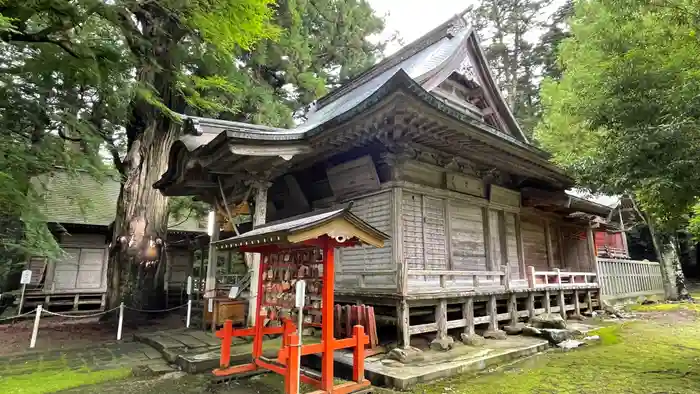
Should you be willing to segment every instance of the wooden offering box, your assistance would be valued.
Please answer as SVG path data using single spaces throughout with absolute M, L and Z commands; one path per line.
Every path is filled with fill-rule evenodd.
M 213 312 L 209 312 L 208 304 L 208 300 L 205 300 L 204 307 L 204 319 L 214 332 L 217 326 L 222 326 L 226 320 L 231 320 L 234 325 L 246 325 L 246 312 L 248 308 L 248 301 L 246 300 L 231 299 L 227 297 L 217 297 L 213 299 Z

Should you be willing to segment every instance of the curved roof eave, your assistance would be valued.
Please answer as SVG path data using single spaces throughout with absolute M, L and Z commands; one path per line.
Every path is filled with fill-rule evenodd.
M 498 110 L 505 116 L 505 121 L 510 129 L 518 133 L 518 137 L 524 142 L 529 143 L 528 139 L 518 123 L 509 107 L 505 103 L 496 83 L 493 75 L 486 59 L 486 56 L 481 46 L 476 32 L 472 31 L 469 35 L 468 42 L 472 46 L 472 50 L 476 61 L 472 62 L 474 66 L 479 68 L 485 80 L 483 82 L 486 84 L 489 91 L 494 92 L 494 100 Z
M 522 159 L 530 161 L 548 170 L 559 174 L 563 180 L 573 183 L 563 171 L 547 160 L 536 150 L 532 146 L 506 134 L 471 119 L 465 115 L 461 116 L 459 112 L 446 106 L 429 92 L 424 89 L 403 70 L 399 69 L 396 73 L 360 102 L 334 117 L 303 131 L 295 129 L 277 135 L 273 132 L 257 132 L 229 131 L 214 138 L 208 143 L 192 151 L 187 149 L 187 153 L 195 157 L 201 154 L 211 153 L 220 143 L 232 139 L 262 142 L 273 142 L 275 146 L 296 144 L 317 135 L 330 127 L 344 123 L 361 114 L 385 97 L 398 90 L 403 89 L 416 99 L 473 129 L 478 130 L 488 137 L 495 137 L 511 146 Z M 175 152 L 179 145 L 171 147 L 171 155 L 168 170 L 159 181 L 154 184 L 155 188 L 161 189 L 180 175 L 178 170 L 184 170 L 181 164 L 177 165 L 177 156 L 182 152 Z M 184 143 L 179 144 L 184 147 Z

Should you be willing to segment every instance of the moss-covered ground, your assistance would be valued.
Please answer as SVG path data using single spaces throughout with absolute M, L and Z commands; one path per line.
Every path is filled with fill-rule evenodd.
M 72 368 L 66 363 L 61 360 L 47 362 L 38 361 L 9 367 L 5 369 L 0 377 L 0 392 L 7 394 L 37 394 L 52 393 L 76 387 L 94 385 L 108 381 L 128 378 L 131 374 L 131 368 L 120 368 L 97 370 L 86 367 Z
M 638 321 L 606 326 L 588 335 L 599 335 L 601 339 L 599 343 L 568 352 L 552 351 L 515 364 L 496 372 L 472 376 L 465 375 L 417 387 L 412 392 L 417 394 L 458 393 L 500 394 L 589 393 L 613 394 L 652 393 L 700 393 L 700 323 L 696 320 L 700 305 L 682 303 L 678 304 L 659 304 L 640 306 L 632 308 L 642 312 Z
M 511 394 L 588 393 L 592 394 L 677 393 L 700 393 L 700 324 L 697 320 L 700 305 L 683 303 L 634 306 L 640 320 L 625 323 L 608 325 L 591 334 L 600 336 L 601 341 L 569 352 L 551 351 L 510 365 L 497 370 L 476 375 L 468 374 L 415 387 L 411 392 L 415 394 Z M 165 392 L 175 394 L 203 393 L 208 388 L 208 375 L 148 379 L 124 378 L 126 371 L 118 370 L 89 372 L 71 370 L 63 374 L 51 369 L 0 379 L 2 393 L 43 393 L 73 387 L 67 393 L 159 394 Z M 214 392 L 228 394 L 282 393 L 283 382 L 280 376 L 270 374 L 220 387 Z M 23 387 L 34 387 L 34 390 L 16 391 Z M 378 390 L 382 394 L 392 393 L 387 390 Z M 112 381 L 96 384 L 107 379 Z

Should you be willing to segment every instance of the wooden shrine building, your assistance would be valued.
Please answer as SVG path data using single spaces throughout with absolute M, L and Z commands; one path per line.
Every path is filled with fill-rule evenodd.
M 400 344 L 408 345 L 411 335 L 433 332 L 442 337 L 450 330 L 496 329 L 499 323 L 546 311 L 578 313 L 580 308 L 593 307 L 598 294 L 592 226 L 595 218 L 606 217 L 611 209 L 564 193 L 574 185 L 572 179 L 550 161 L 548 155 L 530 143 L 502 98 L 476 37 L 461 17 L 455 17 L 317 101 L 304 122 L 293 130 L 186 116 L 182 137 L 171 148 L 168 170 L 154 186 L 168 196 L 194 195 L 206 201 L 233 206 L 249 195 L 254 208 L 253 226 L 353 201 L 351 212 L 391 238 L 383 248 L 356 247 L 341 249 L 336 256 L 336 302 L 374 304 L 379 319 L 398 323 Z

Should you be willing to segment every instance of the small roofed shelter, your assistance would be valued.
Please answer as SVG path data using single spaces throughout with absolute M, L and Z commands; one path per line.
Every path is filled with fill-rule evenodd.
M 365 244 L 380 248 L 384 247 L 384 241 L 388 239 L 388 235 L 374 228 L 350 212 L 351 203 L 338 207 L 316 211 L 273 222 L 268 223 L 241 235 L 214 242 L 213 245 L 218 249 L 226 249 L 237 248 L 245 252 L 257 252 L 261 249 L 273 250 L 292 247 L 291 246 L 320 238 L 324 235 L 328 235 L 333 244 L 345 247 Z M 320 246 L 319 242 L 309 246 Z
M 43 204 L 38 208 L 45 218 L 48 226 L 63 252 L 59 259 L 50 259 L 45 256 L 30 256 L 25 267 L 32 271 L 32 278 L 25 299 L 24 308 L 33 308 L 40 304 L 53 308 L 67 308 L 75 311 L 104 308 L 107 283 L 108 244 L 111 240 L 111 225 L 115 218 L 117 202 L 120 191 L 120 182 L 110 178 L 100 181 L 85 173 L 71 174 L 60 169 L 31 179 L 31 183 L 35 191 L 42 196 Z M 206 222 L 189 216 L 182 218 L 171 218 L 167 241 L 167 262 L 163 273 L 164 289 L 172 303 L 181 304 L 186 301 L 185 286 L 188 276 L 192 275 L 195 268 L 194 250 L 207 245 Z
M 408 346 L 412 335 L 435 333 L 441 339 L 450 330 L 498 329 L 500 324 L 544 311 L 557 311 L 564 316 L 584 305 L 592 309 L 597 302 L 596 265 L 592 231 L 597 219 L 608 217 L 605 209 L 566 195 L 575 182 L 550 160 L 548 154 L 530 143 L 501 96 L 476 35 L 458 15 L 317 101 L 302 124 L 292 130 L 196 117 L 185 117 L 182 137 L 171 147 L 168 169 L 153 186 L 166 195 L 192 195 L 214 204 L 232 205 L 248 199 L 253 205 L 253 231 L 266 223 L 353 201 L 352 213 L 391 238 L 382 248 L 349 247 L 338 251 L 336 258 L 335 294 L 337 302 L 372 304 L 382 321 L 395 321 L 401 346 Z M 250 266 L 255 273 L 260 256 L 252 255 Z M 461 310 L 459 319 L 447 311 Z
M 296 393 L 299 388 L 291 381 L 299 375 L 298 355 L 291 355 L 295 351 L 301 355 L 322 354 L 321 380 L 301 374 L 301 380 L 320 389 L 322 393 L 341 392 L 353 392 L 369 385 L 363 373 L 364 356 L 363 351 L 368 339 L 362 330 L 356 330 L 354 337 L 347 339 L 334 338 L 335 310 L 334 294 L 335 278 L 335 250 L 361 245 L 366 245 L 381 248 L 389 237 L 350 212 L 350 204 L 293 217 L 261 226 L 242 235 L 212 243 L 216 249 L 236 249 L 261 254 L 262 263 L 258 267 L 259 282 L 255 302 L 255 326 L 251 329 L 232 330 L 231 320 L 216 335 L 222 338 L 220 368 L 213 371 L 215 376 L 224 376 L 241 373 L 247 373 L 260 369 L 267 369 L 285 376 L 287 393 Z M 295 289 L 297 281 L 304 281 L 305 287 L 309 289 L 307 307 L 303 308 L 304 314 L 311 314 L 313 309 L 321 320 L 316 326 L 311 320 L 307 325 L 320 327 L 322 342 L 318 344 L 305 344 L 300 347 L 292 335 L 301 335 L 301 327 L 295 327 L 294 322 L 300 318 L 289 319 L 303 309 L 296 304 Z M 353 382 L 334 387 L 334 350 L 353 349 L 355 353 Z M 230 367 L 231 337 L 253 336 L 252 363 Z M 263 357 L 263 343 L 264 335 L 283 334 L 282 348 L 276 361 Z M 273 320 L 278 316 L 284 318 L 282 326 L 264 326 L 266 318 Z

